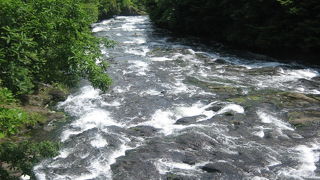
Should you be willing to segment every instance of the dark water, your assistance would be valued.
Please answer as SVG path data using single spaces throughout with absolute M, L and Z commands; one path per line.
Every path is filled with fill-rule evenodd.
M 105 59 L 110 62 L 109 73 L 115 82 L 109 92 L 104 94 L 89 85 L 85 85 L 58 106 L 76 119 L 63 127 L 59 136 L 64 145 L 59 156 L 44 161 L 34 168 L 38 179 L 84 180 L 95 179 L 144 180 L 163 179 L 233 179 L 320 179 L 319 157 L 320 153 L 319 130 L 312 128 L 308 132 L 297 129 L 286 121 L 287 108 L 275 105 L 267 101 L 257 102 L 247 106 L 229 99 L 254 94 L 261 94 L 250 98 L 273 98 L 272 92 L 284 91 L 315 95 L 320 94 L 319 72 L 315 69 L 294 65 L 240 58 L 235 55 L 229 55 L 189 40 L 175 39 L 152 27 L 147 16 L 119 17 L 94 25 L 93 31 L 100 37 L 107 37 L 119 42 L 113 49 L 102 49 Z M 311 106 L 316 112 L 319 107 Z M 267 92 L 268 95 L 260 95 Z

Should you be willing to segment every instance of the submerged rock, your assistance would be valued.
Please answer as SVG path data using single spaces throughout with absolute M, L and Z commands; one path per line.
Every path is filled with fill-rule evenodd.
M 199 116 L 185 117 L 179 119 L 174 123 L 180 125 L 185 125 L 194 123 L 199 119 L 206 117 L 207 116 L 200 115 Z
M 208 164 L 200 168 L 202 169 L 202 170 L 207 172 L 210 173 L 220 173 L 222 172 L 218 169 L 212 164 Z
M 288 113 L 288 119 L 290 123 L 296 126 L 304 126 L 314 124 L 320 124 L 320 111 L 310 111 L 306 110 L 308 111 L 293 111 Z
M 233 98 L 228 99 L 228 101 L 242 105 L 246 107 L 256 107 L 262 104 L 267 103 L 272 105 L 279 109 L 279 111 L 284 110 L 289 112 L 287 117 L 288 122 L 296 126 L 296 127 L 303 126 L 307 126 L 313 124 L 318 124 L 320 121 L 320 113 L 318 113 L 318 109 L 316 109 L 320 107 L 320 95 L 311 95 L 300 93 L 293 92 L 273 91 L 257 91 L 253 93 L 245 96 L 240 96 Z
M 136 136 L 151 136 L 155 134 L 157 131 L 158 133 L 158 129 L 155 128 L 150 126 L 137 126 L 135 127 L 129 128 L 129 134 Z
M 184 81 L 187 83 L 192 84 L 196 86 L 204 88 L 210 91 L 218 94 L 223 95 L 233 96 L 241 94 L 241 89 L 236 87 L 228 86 L 220 84 L 208 82 L 203 81 L 193 77 L 189 77 Z
M 140 160 L 132 159 L 119 159 L 115 164 L 111 165 L 111 170 L 112 168 L 113 175 L 112 179 L 116 180 L 133 179 L 147 180 L 154 179 L 159 179 L 160 177 L 159 173 L 158 173 L 157 169 L 152 162 L 148 162 Z

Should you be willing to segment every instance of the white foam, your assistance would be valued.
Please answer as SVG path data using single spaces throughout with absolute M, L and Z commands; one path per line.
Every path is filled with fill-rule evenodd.
M 104 106 L 114 107 L 118 107 L 121 106 L 121 103 L 117 101 L 114 101 L 110 103 L 105 102 L 101 102 L 101 105 Z
M 195 167 L 192 166 L 188 164 L 175 162 L 170 161 L 163 159 L 159 159 L 161 160 L 158 160 L 155 164 L 160 174 L 166 174 L 168 172 L 172 171 L 174 169 L 179 169 L 191 171 L 189 170 L 195 170 Z
M 154 89 L 148 89 L 148 90 L 140 92 L 140 95 L 147 95 L 158 96 L 162 94 L 161 92 Z
M 166 174 L 167 172 L 171 172 L 175 170 L 179 171 L 178 174 L 190 175 L 194 176 L 196 172 L 201 172 L 201 170 L 199 168 L 199 167 L 204 165 L 208 163 L 209 162 L 204 162 L 198 163 L 194 165 L 191 165 L 179 162 L 175 162 L 171 160 L 167 159 L 160 159 L 154 162 L 154 163 L 157 169 L 160 174 Z
M 133 38 L 130 38 L 130 40 L 122 42 L 125 44 L 142 44 L 146 43 L 146 39 L 143 37 L 137 37 Z
M 191 49 L 187 49 L 187 51 L 193 55 L 195 55 L 196 52 L 195 51 Z
M 174 124 L 175 122 L 174 113 L 173 113 L 169 111 L 157 110 L 152 117 L 151 120 L 143 124 L 152 126 L 159 129 L 162 129 L 162 132 L 166 135 L 168 135 L 172 133 L 174 129 L 173 123 Z
M 80 93 L 75 95 L 70 95 L 65 101 L 58 104 L 58 108 L 63 109 L 70 114 L 74 116 L 80 116 L 92 110 L 96 107 L 97 107 L 97 104 L 93 103 L 96 101 L 100 101 L 101 99 L 101 97 L 99 95 L 100 91 L 97 89 L 95 89 L 91 86 L 84 86 L 84 87 L 80 89 Z
M 131 87 L 130 85 L 125 87 L 124 88 L 119 86 L 117 86 L 113 88 L 113 92 L 121 94 L 129 91 Z
M 129 70 L 130 69 L 134 70 L 138 72 L 138 75 L 144 76 L 146 75 L 146 71 L 150 70 L 149 69 L 149 67 L 148 63 L 147 63 L 143 61 L 131 61 L 129 62 L 133 65 L 129 66 Z
M 257 176 L 256 176 L 251 179 L 252 180 L 270 180 L 268 178 Z
M 134 31 L 136 28 L 137 27 L 133 25 L 135 24 L 131 24 L 128 23 L 124 24 L 123 24 L 121 28 L 125 31 Z
M 159 61 L 157 62 L 169 61 L 174 60 L 166 57 L 151 57 L 153 58 L 149 58 L 153 61 Z
M 95 32 L 93 33 L 97 32 L 106 31 L 106 28 L 105 27 L 97 26 L 98 27 L 94 27 L 92 30 L 92 32 Z
M 114 22 L 114 19 L 111 19 L 107 20 L 103 20 L 101 23 L 105 25 L 110 24 L 108 23 Z
M 180 118 L 183 117 L 189 117 L 201 115 L 205 115 L 207 117 L 198 121 L 204 120 L 212 118 L 215 114 L 214 112 L 209 110 L 210 111 L 205 110 L 208 108 L 213 104 L 216 102 L 213 102 L 207 105 L 205 105 L 199 102 L 197 102 L 191 106 L 183 107 L 178 107 L 176 108 L 177 116 L 178 114 Z
M 309 88 L 303 87 L 298 84 L 294 83 L 297 82 L 301 79 L 305 79 L 309 80 L 315 77 L 319 76 L 319 72 L 316 71 L 311 69 L 288 70 L 285 70 L 279 67 L 277 75 L 266 76 L 262 75 L 253 77 L 252 80 L 255 81 L 256 85 L 261 88 L 269 88 L 269 87 L 281 89 L 289 89 L 292 91 L 297 91 L 295 92 L 314 94 L 320 94 L 320 91 L 316 89 Z
M 22 177 L 21 175 L 19 179 L 22 180 L 30 180 L 30 176 L 26 175 L 22 175 Z
M 276 126 L 279 130 L 287 130 L 294 131 L 294 130 L 289 123 L 284 122 L 277 118 L 272 115 L 270 114 L 272 113 L 268 113 L 261 110 L 258 110 L 257 113 L 258 117 L 260 118 L 262 122 L 268 124 L 272 124 Z
M 229 104 L 227 105 L 217 112 L 217 114 L 222 114 L 228 112 L 234 112 L 242 114 L 244 114 L 244 112 L 245 112 L 243 107 L 239 105 L 235 104 Z
M 125 52 L 125 53 L 132 54 L 140 56 L 146 56 L 147 54 L 150 50 L 148 47 L 144 46 L 144 47 L 135 48 L 127 49 Z
M 191 127 L 204 127 L 205 125 L 198 124 L 184 125 L 176 125 L 176 120 L 184 117 L 188 117 L 201 115 L 205 116 L 203 118 L 197 119 L 197 121 L 201 121 L 212 118 L 215 114 L 213 111 L 210 111 L 204 110 L 211 106 L 214 102 L 209 104 L 210 105 L 205 105 L 199 102 L 198 102 L 190 106 L 181 106 L 173 108 L 170 110 L 162 110 L 160 109 L 155 112 L 151 118 L 151 120 L 138 124 L 139 125 L 146 125 L 154 127 L 162 130 L 161 132 L 165 135 L 169 135 L 177 131 L 183 130 L 183 129 Z M 133 125 L 136 126 L 138 125 Z
M 33 170 L 35 173 L 36 179 L 39 180 L 46 180 L 47 178 L 46 179 L 46 174 L 40 171 L 40 170 L 43 166 L 41 162 L 40 164 L 35 166 L 33 169 Z
M 85 114 L 79 119 L 71 123 L 71 127 L 77 130 L 70 129 L 64 130 L 61 136 L 61 141 L 63 142 L 69 139 L 71 136 L 76 135 L 93 128 L 98 128 L 102 129 L 108 126 L 122 126 L 121 124 L 116 122 L 111 118 L 110 113 L 104 110 L 100 109 L 94 109 L 94 110 L 86 114 Z
M 311 147 L 310 147 L 303 145 L 299 145 L 294 149 L 300 153 L 299 160 L 301 163 L 301 165 L 300 165 L 295 173 L 298 174 L 299 174 L 305 177 L 311 177 L 315 176 L 314 172 L 317 168 L 315 163 L 319 161 L 319 156 L 320 154 L 319 149 L 320 151 L 320 146 L 315 144 L 312 144 Z
M 258 131 L 253 132 L 253 135 L 257 136 L 261 138 L 263 138 L 265 135 L 264 131 L 262 130 L 264 129 L 261 129 Z
M 309 79 L 319 76 L 319 73 L 317 71 L 309 69 L 301 69 L 299 70 L 288 70 L 284 71 L 284 74 L 289 75 L 292 77 L 296 78 L 297 79 Z
M 272 156 L 269 154 L 267 154 L 267 161 L 269 162 L 268 167 L 270 167 L 282 164 L 282 162 L 278 160 L 277 159 L 276 157 Z
M 72 149 L 65 148 L 61 150 L 60 149 L 59 155 L 53 159 L 63 158 L 64 159 L 68 157 L 72 152 Z
M 278 177 L 290 177 L 290 178 L 302 180 L 306 178 L 315 179 L 320 179 L 320 176 L 315 175 L 315 171 L 317 168 L 316 164 L 319 160 L 320 154 L 320 148 L 319 144 L 312 144 L 308 146 L 306 145 L 300 145 L 292 149 L 297 152 L 297 160 L 298 160 L 300 164 L 295 168 L 286 168 L 282 170 L 278 173 Z
M 95 139 L 90 142 L 90 143 L 93 147 L 100 148 L 104 147 L 108 145 L 107 141 L 100 135 L 98 135 L 100 134 L 96 135 Z

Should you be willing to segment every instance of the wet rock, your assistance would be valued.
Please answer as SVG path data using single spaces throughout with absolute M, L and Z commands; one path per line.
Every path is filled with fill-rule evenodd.
M 136 136 L 151 136 L 155 134 L 157 131 L 158 133 L 158 129 L 155 128 L 150 126 L 137 126 L 135 127 L 129 128 L 129 134 Z
M 313 80 L 315 79 L 310 80 L 304 79 L 300 79 L 299 82 L 305 86 L 311 89 L 320 89 L 320 81 L 318 80 Z
M 120 158 L 122 159 L 118 159 L 116 163 L 110 166 L 112 170 L 113 174 L 113 178 L 111 179 L 118 180 L 125 180 L 123 179 L 130 180 L 143 180 L 160 179 L 160 176 L 157 169 L 152 162 L 145 161 L 132 159 L 128 159 Z
M 212 164 L 208 164 L 200 168 L 202 169 L 202 170 L 207 172 L 210 173 L 220 173 L 222 172 L 218 169 L 216 169 L 216 167 Z
M 51 100 L 55 102 L 57 102 L 65 100 L 67 98 L 67 94 L 63 91 L 59 89 L 51 89 L 51 91 L 50 89 L 48 93 L 51 97 Z
M 186 154 L 183 159 L 182 162 L 186 164 L 192 165 L 196 165 L 195 164 L 197 161 L 197 157 L 195 155 L 191 154 Z
M 258 76 L 263 74 L 264 75 L 271 75 L 269 76 L 276 75 L 278 73 L 278 69 L 273 67 L 265 67 L 263 68 L 256 68 L 247 70 L 246 74 L 251 75 L 258 75 Z
M 213 141 L 207 137 L 204 136 L 200 134 L 194 133 L 189 133 L 187 134 L 183 134 L 177 137 L 176 138 L 176 143 L 179 144 L 179 148 L 184 149 L 188 149 L 197 150 L 199 154 L 202 151 L 207 151 L 202 147 L 208 147 L 206 146 L 214 147 L 215 145 Z
M 214 105 L 210 107 L 204 110 L 208 111 L 212 111 L 217 112 L 224 107 L 222 106 L 224 105 Z
M 264 100 L 263 96 L 262 98 L 263 95 L 259 96 L 260 95 L 249 95 L 247 96 L 242 96 L 234 98 L 228 99 L 228 101 L 229 101 L 240 104 L 247 105 L 251 104 L 253 102 L 259 102 Z
M 312 80 L 319 82 L 320 82 L 320 76 L 315 76 L 317 77 L 313 77 Z
M 217 59 L 213 62 L 220 64 L 229 64 L 226 60 L 218 58 L 219 59 Z
M 239 126 L 243 123 L 241 121 L 237 120 L 232 120 L 231 123 L 236 126 Z
M 207 89 L 212 92 L 224 95 L 234 96 L 233 95 L 241 94 L 241 89 L 240 89 L 236 87 L 227 86 L 219 84 L 206 82 L 193 77 L 187 77 L 185 81 L 187 83 L 193 84 L 193 85 Z
M 168 180 L 183 180 L 183 177 L 179 175 L 171 173 L 167 173 L 165 179 Z
M 292 111 L 294 112 L 289 112 L 288 115 L 289 122 L 297 127 L 302 126 L 304 126 L 312 124 L 318 124 L 319 126 L 320 120 L 320 111 Z
M 200 115 L 199 116 L 185 117 L 178 119 L 175 123 L 175 124 L 182 125 L 192 124 L 194 123 L 198 120 L 205 117 L 206 116 Z
M 200 179 L 194 176 L 191 176 L 179 174 L 177 174 L 170 172 L 171 173 L 167 173 L 160 179 L 169 180 L 195 180 Z
M 304 101 L 312 103 L 316 103 L 319 101 L 315 99 L 307 96 L 307 95 L 300 93 L 284 93 L 284 97 L 285 96 L 289 98 L 292 98 L 293 100 L 300 101 Z
M 320 105 L 320 97 L 316 95 L 308 95 L 300 93 L 276 91 L 258 91 L 253 94 L 248 95 L 244 96 L 240 96 L 232 98 L 226 99 L 229 101 L 235 103 L 240 104 L 247 107 L 253 107 L 258 105 L 262 103 L 270 103 L 282 109 L 283 108 L 291 109 L 298 108 L 305 108 L 312 107 L 315 105 Z
M 234 87 L 227 86 L 217 85 L 212 85 L 214 84 L 208 86 L 208 88 L 212 91 L 217 93 L 228 94 L 233 95 L 240 94 L 239 89 L 238 89 Z

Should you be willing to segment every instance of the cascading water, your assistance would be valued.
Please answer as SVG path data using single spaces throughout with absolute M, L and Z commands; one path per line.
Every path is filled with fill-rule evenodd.
M 264 101 L 246 106 L 240 103 L 244 100 L 232 101 L 231 98 L 249 95 L 253 92 L 277 91 L 316 95 L 320 94 L 319 75 L 317 70 L 296 65 L 245 59 L 222 53 L 217 53 L 210 48 L 194 42 L 171 38 L 153 27 L 145 15 L 135 17 L 118 17 L 93 25 L 93 31 L 98 36 L 108 38 L 119 42 L 113 49 L 102 49 L 105 58 L 110 64 L 109 72 L 114 82 L 109 92 L 103 93 L 89 85 L 85 85 L 77 92 L 69 96 L 67 100 L 58 106 L 76 119 L 62 127 L 60 138 L 63 145 L 59 156 L 42 162 L 33 169 L 39 180 L 50 179 L 63 180 L 116 179 L 127 180 L 182 179 L 320 179 L 320 145 L 318 132 L 306 135 L 284 120 L 285 106 L 281 110 Z M 256 102 L 263 97 L 247 96 Z

